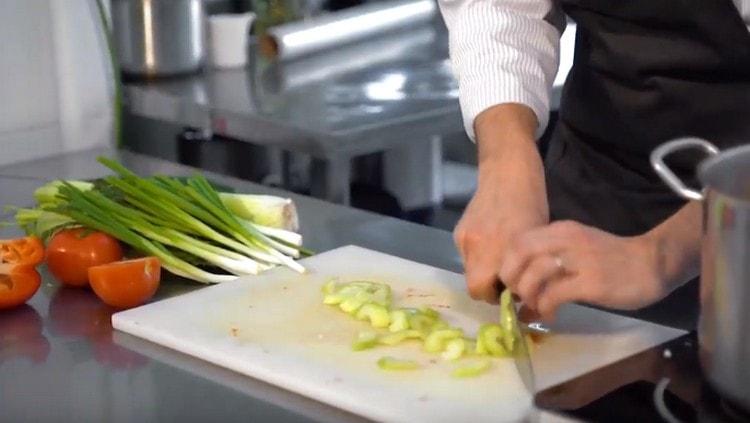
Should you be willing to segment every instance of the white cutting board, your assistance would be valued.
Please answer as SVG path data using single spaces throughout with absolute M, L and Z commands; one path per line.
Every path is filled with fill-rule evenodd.
M 416 343 L 357 352 L 351 351 L 350 344 L 357 332 L 368 327 L 335 308 L 321 304 L 320 286 L 332 276 L 342 280 L 365 279 L 386 282 L 392 286 L 395 306 L 429 305 L 440 311 L 448 321 L 474 335 L 479 323 L 497 320 L 497 307 L 470 300 L 465 291 L 463 276 L 355 246 L 341 248 L 304 260 L 308 273 L 300 275 L 286 269 L 276 269 L 265 274 L 215 286 L 115 314 L 111 317 L 114 328 L 378 421 L 429 421 L 434 422 L 475 421 L 518 421 L 532 408 L 532 396 L 525 390 L 511 359 L 494 359 L 491 371 L 475 379 L 457 380 L 450 377 L 450 371 L 457 364 L 444 362 L 437 356 L 422 352 Z M 562 309 L 552 334 L 532 349 L 532 359 L 539 389 L 551 386 L 679 336 L 685 332 L 574 305 Z M 408 372 L 385 372 L 376 368 L 376 360 L 385 355 L 418 360 L 422 369 Z

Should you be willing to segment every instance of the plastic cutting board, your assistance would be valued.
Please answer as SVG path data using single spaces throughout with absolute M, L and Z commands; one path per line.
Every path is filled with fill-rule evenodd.
M 363 416 L 374 420 L 394 422 L 518 421 L 531 409 L 532 397 L 525 390 L 511 359 L 494 359 L 491 371 L 477 378 L 460 380 L 451 378 L 450 372 L 457 364 L 442 361 L 439 356 L 425 353 L 414 343 L 357 352 L 351 351 L 350 344 L 358 332 L 368 326 L 321 302 L 320 286 L 332 277 L 342 281 L 364 279 L 386 282 L 392 286 L 394 306 L 430 306 L 441 312 L 447 320 L 473 336 L 480 323 L 497 320 L 497 307 L 473 301 L 466 294 L 462 275 L 349 245 L 302 261 L 309 273 L 302 275 L 280 268 L 260 275 L 203 289 L 115 314 L 112 318 L 113 326 L 117 329 Z M 575 305 L 561 309 L 552 334 L 534 346 L 531 353 L 539 390 L 548 387 L 624 358 L 681 335 L 682 331 Z M 385 355 L 416 360 L 422 365 L 418 371 L 384 372 L 376 366 L 377 359 Z

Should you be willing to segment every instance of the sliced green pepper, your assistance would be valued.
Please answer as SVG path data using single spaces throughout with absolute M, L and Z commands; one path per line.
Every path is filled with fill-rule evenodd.
M 398 309 L 390 312 L 390 318 L 391 322 L 388 329 L 392 332 L 396 332 L 408 329 L 410 328 L 409 323 L 408 317 L 409 317 L 407 310 L 402 309 Z
M 365 302 L 367 298 L 367 295 L 364 290 L 360 287 L 348 285 L 336 285 L 332 288 L 330 286 L 324 289 L 332 289 L 334 291 L 324 295 L 323 303 L 329 305 L 336 305 L 353 298 L 360 298 Z
M 412 329 L 418 330 L 426 334 L 431 331 L 434 324 L 435 324 L 435 320 L 420 313 L 416 313 L 408 317 L 409 325 Z
M 337 289 L 336 279 L 334 278 L 330 278 L 321 288 L 321 292 L 326 295 L 335 293 Z
M 378 343 L 378 336 L 376 332 L 370 331 L 366 331 L 364 332 L 360 332 L 357 337 L 352 344 L 352 350 L 357 351 L 368 349 L 375 347 Z
M 428 352 L 438 352 L 443 351 L 448 341 L 453 339 L 463 337 L 463 332 L 459 329 L 449 328 L 447 329 L 437 329 L 428 334 L 424 342 L 424 349 Z
M 450 328 L 450 325 L 446 322 L 445 321 L 440 319 L 440 320 L 435 321 L 432 326 L 432 330 L 445 329 Z
M 509 355 L 502 342 L 504 334 L 503 328 L 497 324 L 483 324 L 480 328 L 477 338 L 477 348 L 479 349 L 481 343 L 481 348 L 484 350 L 490 355 L 497 357 L 503 357 Z
M 398 344 L 408 339 L 424 339 L 424 335 L 419 331 L 412 329 L 407 329 L 383 335 L 379 339 L 379 343 L 384 345 L 393 346 Z
M 456 360 L 463 356 L 467 349 L 467 341 L 462 338 L 456 338 L 448 341 L 445 345 L 444 351 L 441 355 L 443 359 L 448 360 Z
M 501 339 L 506 351 L 511 352 L 514 350 L 514 341 L 515 343 L 514 329 L 516 325 L 516 317 L 511 292 L 507 289 L 502 292 L 500 299 L 500 324 L 503 330 L 503 335 Z
M 347 298 L 347 297 L 344 296 L 340 294 L 334 292 L 334 293 L 325 294 L 323 298 L 323 303 L 327 305 L 335 305 L 339 304 Z
M 391 305 L 392 298 L 392 294 L 390 286 L 383 284 L 379 284 L 376 290 L 372 292 L 372 301 L 383 306 L 388 307 Z
M 427 306 L 424 306 L 419 309 L 420 313 L 434 320 L 436 320 L 440 319 L 440 313 L 435 310 Z
M 360 320 L 369 320 L 371 325 L 376 328 L 381 328 L 388 327 L 390 323 L 390 314 L 387 308 L 379 304 L 373 303 L 368 303 L 361 306 L 357 312 L 356 318 Z
M 471 364 L 463 366 L 457 368 L 452 371 L 452 376 L 458 378 L 467 378 L 476 377 L 488 371 L 491 367 L 491 361 L 487 359 L 482 359 Z
M 414 370 L 419 368 L 419 364 L 412 360 L 407 360 L 399 359 L 392 357 L 381 357 L 377 362 L 378 367 L 383 370 L 393 371 Z
M 478 355 L 489 355 L 489 352 L 485 346 L 483 340 L 478 334 L 476 342 L 474 346 L 474 352 Z
M 364 305 L 366 301 L 365 299 L 354 296 L 355 297 L 350 297 L 346 299 L 339 304 L 340 309 L 345 312 L 350 314 L 354 314 L 360 307 Z

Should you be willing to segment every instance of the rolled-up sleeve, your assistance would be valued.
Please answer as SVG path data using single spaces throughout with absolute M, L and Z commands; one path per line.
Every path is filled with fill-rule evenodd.
M 470 137 L 474 139 L 474 120 L 479 113 L 495 105 L 506 103 L 520 103 L 532 109 L 538 119 L 537 138 L 543 134 L 549 119 L 549 100 L 551 87 L 558 67 L 560 30 L 552 22 L 559 21 L 561 16 L 552 0 L 438 0 L 439 5 L 449 31 L 449 46 L 452 65 L 459 84 L 459 96 L 465 128 Z

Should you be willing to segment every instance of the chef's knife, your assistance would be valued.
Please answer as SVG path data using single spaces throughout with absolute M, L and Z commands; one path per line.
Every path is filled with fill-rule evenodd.
M 505 326 L 506 330 L 510 330 L 514 338 L 513 353 L 514 363 L 525 386 L 531 395 L 536 393 L 534 373 L 528 348 L 524 334 L 521 329 L 515 305 L 509 295 L 507 301 L 501 301 L 501 323 Z

